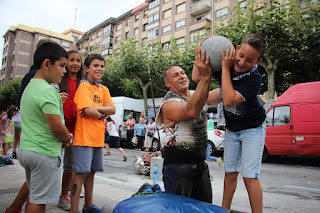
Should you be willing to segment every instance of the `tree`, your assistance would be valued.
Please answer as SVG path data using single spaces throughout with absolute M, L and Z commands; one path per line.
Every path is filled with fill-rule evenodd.
M 12 105 L 16 105 L 16 101 L 21 85 L 22 77 L 6 81 L 6 83 L 0 86 L 0 109 L 2 110 L 6 110 L 8 106 Z
M 305 11 L 301 10 L 299 5 L 299 1 L 295 0 L 289 1 L 289 3 L 284 5 L 277 1 L 272 0 L 270 1 L 249 1 L 245 9 L 238 4 L 231 10 L 232 17 L 228 19 L 227 24 L 219 23 L 215 26 L 215 34 L 226 36 L 235 44 L 240 44 L 242 39 L 249 33 L 257 33 L 265 37 L 267 41 L 267 48 L 262 61 L 260 64 L 267 74 L 268 94 L 269 98 L 273 98 L 275 94 L 275 88 L 276 72 L 278 72 L 289 64 L 289 67 L 292 63 L 299 64 L 298 68 L 302 68 L 301 63 L 302 58 L 307 61 L 319 61 L 319 47 L 315 48 L 315 43 L 319 45 L 319 7 L 311 8 Z M 302 71 L 297 69 L 296 65 L 292 70 L 287 70 L 287 76 L 290 76 L 294 73 Z M 288 88 L 291 84 L 291 81 L 284 86 Z M 284 82 L 290 78 L 284 77 L 282 79 Z M 310 52 L 315 54 L 310 58 Z M 319 66 L 315 69 L 319 70 Z M 317 73 L 318 78 L 320 77 Z

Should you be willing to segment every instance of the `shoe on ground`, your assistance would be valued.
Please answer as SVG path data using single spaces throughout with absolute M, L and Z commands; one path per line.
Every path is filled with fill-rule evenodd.
M 58 206 L 62 208 L 66 211 L 69 211 L 71 208 L 71 203 L 67 196 L 63 196 L 59 199 Z
M 160 186 L 156 183 L 152 185 L 152 190 L 154 194 L 159 193 L 163 193 L 163 192 Z
M 100 213 L 101 211 L 101 209 L 94 205 L 93 206 L 86 208 L 84 207 L 86 206 L 83 206 L 82 213 Z
M 14 159 L 17 159 L 17 155 L 15 151 L 14 153 L 13 151 L 12 156 Z
M 124 156 L 123 159 L 123 161 L 127 161 L 127 156 Z
M 21 213 L 22 211 L 22 209 L 19 210 L 14 212 L 15 213 Z M 6 213 L 9 208 L 8 208 L 3 212 Z
M 132 195 L 132 197 L 142 195 L 148 194 L 152 194 L 153 192 L 151 185 L 147 183 L 144 184 L 139 188 L 138 192 Z
M 219 165 L 220 167 L 222 164 L 222 158 L 220 157 L 218 157 L 217 162 Z

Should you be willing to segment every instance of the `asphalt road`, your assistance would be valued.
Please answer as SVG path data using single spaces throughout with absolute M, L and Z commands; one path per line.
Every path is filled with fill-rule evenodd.
M 273 157 L 270 162 L 262 164 L 260 179 L 264 195 L 264 212 L 320 212 L 320 157 Z M 125 163 L 121 162 L 121 154 L 116 150 L 112 148 L 112 155 L 105 157 L 105 172 L 97 174 L 103 178 L 116 180 L 120 183 L 119 188 L 123 187 L 133 192 L 137 190 L 137 185 L 147 179 L 143 176 L 139 177 L 134 180 L 130 180 L 134 171 L 132 164 L 132 160 L 137 156 L 142 156 L 146 152 L 125 149 L 129 157 L 128 162 Z M 212 179 L 213 204 L 217 205 L 221 205 L 223 192 L 223 180 L 224 176 L 223 165 L 219 166 L 216 162 L 208 162 Z M 247 193 L 241 176 L 239 174 L 238 185 L 233 201 L 232 209 L 241 212 L 251 212 L 250 206 Z
M 320 158 L 302 157 L 274 157 L 270 162 L 262 164 L 260 179 L 264 195 L 264 208 L 263 212 L 267 213 L 282 212 L 320 212 Z M 94 201 L 97 206 L 101 207 L 109 205 L 108 209 L 112 211 L 113 207 L 118 203 L 131 197 L 139 188 L 144 183 L 153 183 L 145 176 L 136 174 L 132 162 L 136 157 L 146 154 L 146 152 L 124 149 L 128 157 L 128 161 L 124 162 L 120 153 L 117 149 L 111 148 L 112 155 L 104 156 L 104 171 L 96 173 L 95 177 L 94 194 Z M 18 161 L 14 159 L 15 165 L 0 168 L 0 212 L 10 205 L 15 197 L 24 181 L 24 172 Z M 216 162 L 208 162 L 212 179 L 213 204 L 220 206 L 222 202 L 223 190 L 223 180 L 224 176 L 223 165 L 219 166 Z M 241 176 L 239 176 L 237 189 L 232 204 L 232 210 L 239 212 L 251 212 L 248 196 Z M 47 206 L 47 213 L 65 212 L 55 204 L 51 204 Z M 163 182 L 159 180 L 159 184 L 163 189 Z M 79 205 L 83 205 L 84 200 L 82 198 Z

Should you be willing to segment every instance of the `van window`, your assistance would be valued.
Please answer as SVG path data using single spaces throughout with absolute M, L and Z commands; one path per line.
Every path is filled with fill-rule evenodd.
M 140 118 L 140 112 L 129 110 L 124 110 L 124 113 L 123 120 L 124 118 L 123 122 L 125 122 L 129 119 L 129 115 L 132 114 L 133 114 L 133 118 L 135 119 L 136 123 L 138 123 Z
M 266 125 L 269 126 L 278 126 L 282 125 L 287 124 L 290 122 L 290 107 L 288 106 L 283 106 L 279 107 L 275 107 L 270 110 L 266 115 Z

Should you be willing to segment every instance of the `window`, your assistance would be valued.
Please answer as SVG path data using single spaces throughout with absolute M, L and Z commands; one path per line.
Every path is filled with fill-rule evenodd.
M 158 27 L 157 27 L 153 29 L 148 31 L 148 40 L 150 40 L 158 37 Z
M 170 49 L 170 42 L 167 42 L 162 44 L 162 48 L 166 51 Z
M 130 19 L 127 19 L 126 22 L 126 26 L 130 26 Z
M 228 7 L 227 7 L 220 9 L 216 11 L 216 19 L 221 19 L 229 17 L 228 16 Z
M 78 37 L 74 36 L 73 37 L 74 41 L 77 41 L 78 39 Z
M 106 36 L 110 34 L 112 29 L 112 25 L 109 25 L 105 27 L 104 30 L 104 36 Z
M 177 5 L 176 12 L 177 14 L 182 12 L 185 11 L 185 3 L 181 3 L 183 4 Z
M 125 34 L 125 38 L 129 38 L 129 32 L 126 32 Z
M 143 25 L 143 31 L 147 31 L 147 29 L 148 23 L 147 23 Z
M 157 12 L 155 13 L 150 15 L 148 19 L 148 22 L 149 24 L 155 22 L 159 20 L 159 12 Z
M 224 0 L 215 0 L 215 2 L 219 2 Z
M 51 37 L 50 40 L 57 42 L 59 44 L 60 43 L 60 39 Z
M 162 34 L 165 35 L 170 33 L 171 31 L 171 24 L 169 25 L 167 25 L 162 28 Z
M 139 19 L 140 14 L 136 14 L 135 17 L 135 21 L 138 21 Z
M 278 126 L 288 124 L 290 121 L 290 107 L 288 106 L 282 106 L 280 107 L 275 107 L 270 110 L 266 115 L 266 125 L 269 126 Z
M 139 31 L 139 28 L 135 28 L 134 31 L 134 35 L 138 35 Z
M 149 3 L 149 10 L 150 10 L 158 6 L 159 6 L 160 2 L 160 0 L 155 0 Z
M 120 43 L 121 39 L 121 36 L 117 36 L 115 40 L 115 43 Z
M 176 22 L 176 30 L 179 30 L 185 27 L 185 19 L 183 19 Z
M 167 18 L 171 17 L 172 13 L 172 10 L 170 9 L 165 11 L 164 11 L 163 15 L 163 19 L 167 19 Z
M 185 42 L 185 38 L 183 36 L 182 38 L 178 38 L 176 41 L 177 46 L 179 47 L 183 47 Z
M 205 15 L 201 15 L 201 16 L 196 17 L 196 21 L 204 20 L 205 19 Z
M 98 39 L 100 36 L 101 38 L 102 31 L 99 31 L 97 34 Z
M 117 25 L 117 29 L 116 27 L 117 31 L 121 30 L 121 24 Z
M 107 37 L 102 40 L 102 49 L 104 49 L 108 47 L 112 46 L 111 43 L 110 39 L 111 41 L 110 36 Z
M 40 35 L 39 36 L 39 40 L 46 39 L 47 39 L 47 37 Z
M 164 0 L 164 3 L 167 3 L 171 1 L 172 0 Z
M 94 33 L 92 36 L 91 34 L 91 40 L 95 40 L 96 37 Z
M 70 43 L 66 42 L 62 42 L 62 46 L 65 47 L 70 48 Z

